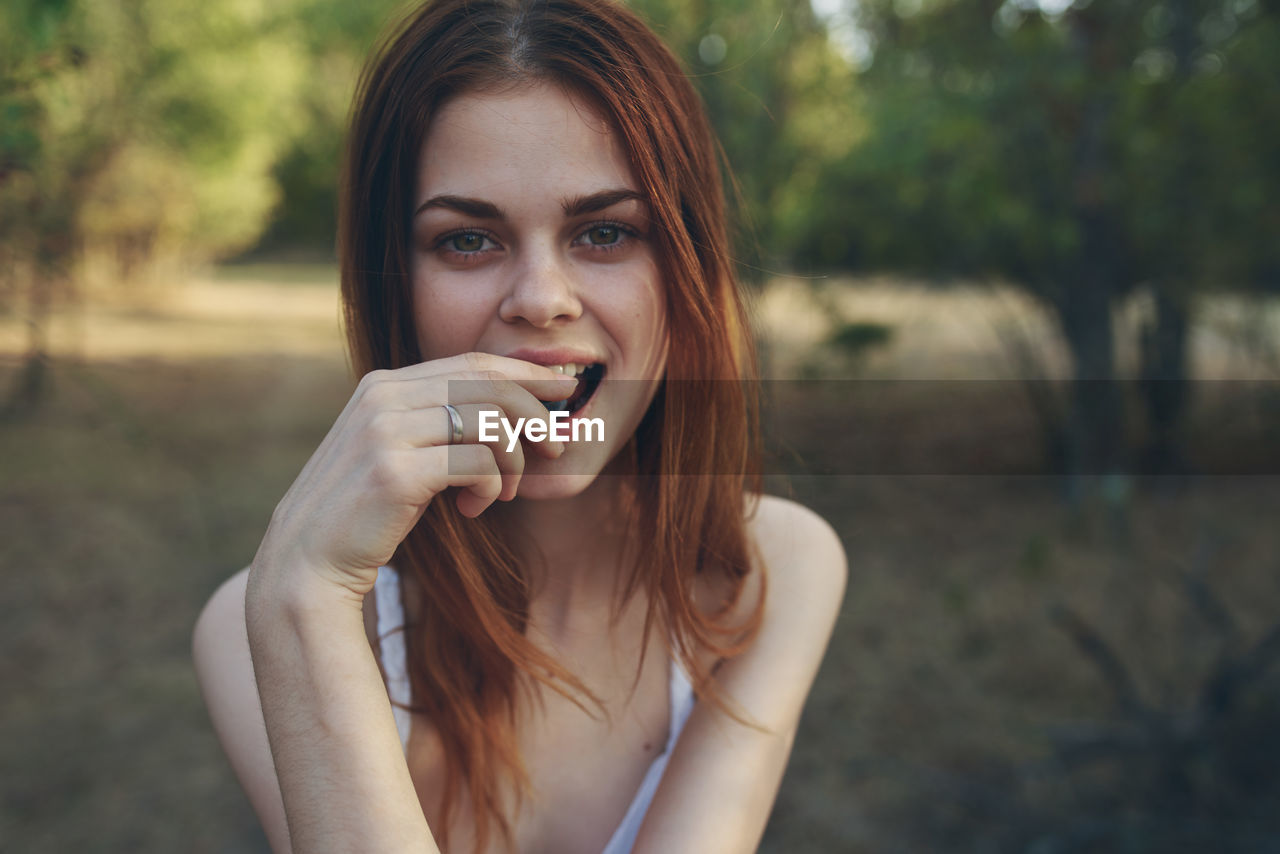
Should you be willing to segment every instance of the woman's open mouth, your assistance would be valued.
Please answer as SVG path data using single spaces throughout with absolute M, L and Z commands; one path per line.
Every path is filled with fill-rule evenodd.
M 575 374 L 579 382 L 573 394 L 567 399 L 552 402 L 542 401 L 543 405 L 551 412 L 563 411 L 572 414 L 576 413 L 585 407 L 599 386 L 605 374 L 605 366 L 601 363 L 595 363 L 588 365 L 582 366 Z

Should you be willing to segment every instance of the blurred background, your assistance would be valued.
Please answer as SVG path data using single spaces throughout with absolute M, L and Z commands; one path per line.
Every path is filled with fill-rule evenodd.
M 769 852 L 1280 852 L 1280 530 L 1280 386 L 1280 2 L 1249 0 L 638 0 L 633 3 L 680 55 L 704 96 L 736 178 L 737 252 L 757 319 L 769 401 L 770 487 L 815 507 L 840 531 L 850 558 L 850 589 L 762 849 Z M 266 844 L 210 729 L 191 669 L 188 637 L 197 612 L 217 584 L 251 559 L 273 507 L 339 411 L 353 384 L 342 352 L 333 246 L 335 190 L 347 108 L 361 60 L 402 3 L 377 0 L 5 0 L 0 6 L 0 564 L 6 573 L 0 600 L 0 850 L 266 852 Z

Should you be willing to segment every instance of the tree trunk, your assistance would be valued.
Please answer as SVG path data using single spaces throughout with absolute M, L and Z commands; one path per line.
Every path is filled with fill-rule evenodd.
M 1142 398 L 1145 408 L 1147 432 L 1141 455 L 1141 469 L 1143 473 L 1157 475 L 1185 473 L 1185 462 L 1181 451 L 1180 428 L 1188 403 L 1190 388 L 1187 365 L 1187 346 L 1191 313 L 1189 296 L 1185 291 L 1172 287 L 1167 283 L 1157 283 L 1152 286 L 1155 309 L 1154 315 L 1141 329 L 1140 370 Z
M 1197 203 L 1188 181 L 1174 182 L 1171 209 L 1175 218 L 1175 246 L 1171 247 L 1172 275 L 1157 276 L 1149 285 L 1154 302 L 1154 316 L 1145 322 L 1140 332 L 1140 385 L 1146 417 L 1147 432 L 1140 458 L 1143 473 L 1165 476 L 1186 471 L 1178 436 L 1190 393 L 1187 351 L 1192 297 L 1189 280 L 1175 277 L 1192 274 L 1196 258 L 1184 248 L 1196 245 L 1191 233 L 1191 214 Z M 1171 18 L 1169 42 L 1174 58 L 1174 74 L 1158 106 L 1175 116 L 1179 174 L 1190 175 L 1203 170 L 1193 154 L 1199 149 L 1193 144 L 1194 126 L 1179 108 L 1173 96 L 1192 79 L 1193 57 L 1198 43 L 1196 6 L 1188 0 L 1178 0 L 1167 7 Z M 1185 242 L 1176 238 L 1185 233 Z
M 1080 241 L 1072 257 L 1065 259 L 1057 302 L 1060 320 L 1073 360 L 1071 403 L 1066 431 L 1066 468 L 1068 496 L 1077 513 L 1100 497 L 1114 533 L 1124 533 L 1129 487 L 1124 455 L 1125 438 L 1123 401 L 1116 375 L 1112 306 L 1128 279 L 1128 252 L 1115 219 L 1110 190 L 1116 178 L 1107 139 L 1116 96 L 1107 82 L 1117 70 L 1113 48 L 1085 16 L 1075 16 L 1072 35 L 1087 72 L 1088 91 L 1074 138 L 1071 211 Z
M 0 406 L 0 417 L 16 418 L 37 408 L 45 396 L 47 389 L 48 339 L 48 329 L 53 297 L 52 291 L 53 283 L 41 279 L 37 270 L 29 268 L 26 292 L 26 309 L 27 345 L 24 361 Z
M 1077 282 L 1056 305 L 1061 326 L 1073 360 L 1070 405 L 1067 419 L 1065 471 L 1069 496 L 1074 505 L 1088 497 L 1103 478 L 1125 474 L 1123 402 L 1115 378 L 1115 360 L 1110 288 L 1099 277 Z

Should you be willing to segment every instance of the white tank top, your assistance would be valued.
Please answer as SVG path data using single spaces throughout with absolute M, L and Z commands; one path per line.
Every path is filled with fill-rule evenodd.
M 375 585 L 375 596 L 381 659 L 397 727 L 403 746 L 407 749 L 410 727 L 410 713 L 398 704 L 408 705 L 411 699 L 403 633 L 404 615 L 398 574 L 391 567 L 381 567 Z M 663 752 L 654 759 L 622 821 L 601 854 L 629 854 L 650 803 L 661 780 L 673 748 L 693 708 L 695 698 L 689 678 L 677 660 L 670 664 L 670 733 Z

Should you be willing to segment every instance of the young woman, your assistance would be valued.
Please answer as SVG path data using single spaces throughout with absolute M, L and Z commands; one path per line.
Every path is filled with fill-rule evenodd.
M 357 96 L 341 201 L 342 287 L 353 363 L 363 378 L 331 431 L 278 506 L 253 564 L 216 591 L 195 626 L 194 660 L 215 728 L 276 852 L 748 852 L 758 846 L 804 704 L 842 599 L 846 563 L 836 535 L 811 511 L 755 492 L 751 344 L 729 258 L 714 143 L 697 97 L 672 56 L 633 14 L 604 0 L 439 0 L 413 14 L 370 63 Z M 481 438 L 482 417 L 547 421 L 552 410 L 604 429 L 573 442 Z

